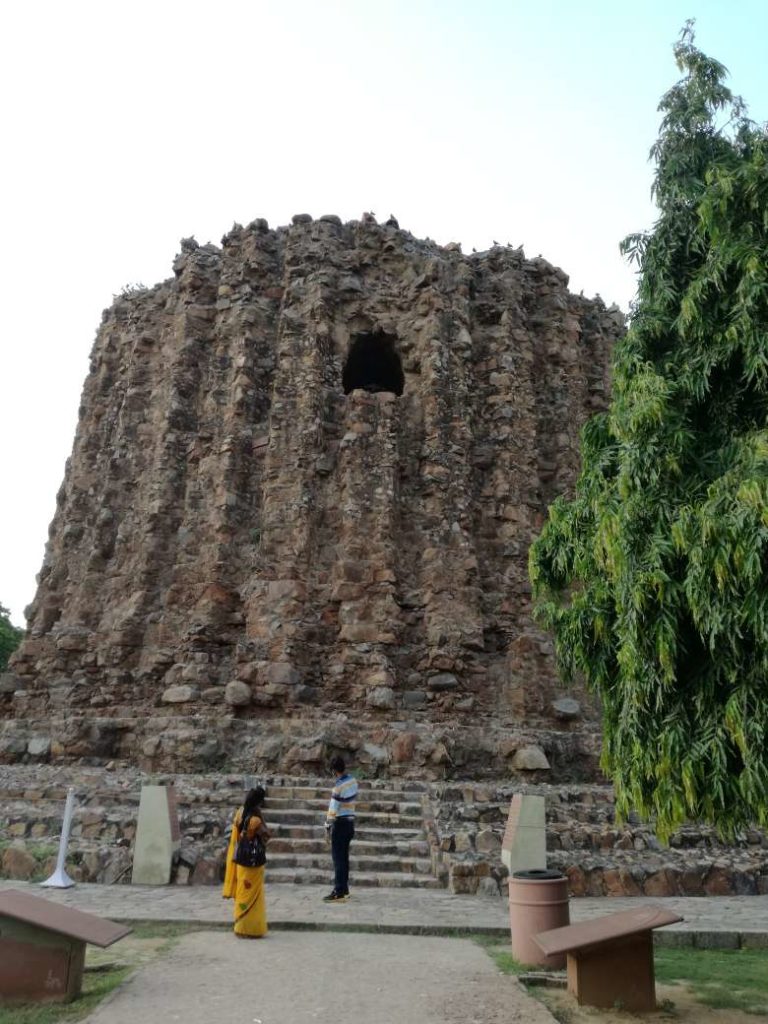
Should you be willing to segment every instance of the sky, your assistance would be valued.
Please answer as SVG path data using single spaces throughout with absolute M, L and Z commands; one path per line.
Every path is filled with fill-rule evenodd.
M 152 284 L 168 277 L 182 236 L 217 242 L 232 225 L 263 217 L 275 228 L 295 213 L 336 214 L 349 221 L 370 210 L 382 221 L 392 213 L 414 235 L 484 250 L 495 242 L 523 245 L 529 258 L 540 254 L 569 273 L 572 289 L 627 309 L 637 282 L 617 251 L 622 236 L 653 224 L 648 151 L 658 132 L 658 99 L 678 78 L 671 49 L 686 18 L 696 18 L 697 45 L 729 67 L 731 87 L 745 98 L 756 121 L 768 120 L 768 4 L 763 0 L 538 0 L 216 0 L 29 1 L 4 5 L 0 20 L 0 196 L 2 333 L 0 337 L 0 601 L 23 626 L 74 434 L 80 395 L 101 311 L 126 284 Z

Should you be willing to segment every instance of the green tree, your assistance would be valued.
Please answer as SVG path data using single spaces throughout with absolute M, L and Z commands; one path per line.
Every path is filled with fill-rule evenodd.
M 0 671 L 4 671 L 7 666 L 10 656 L 20 644 L 23 634 L 23 630 L 14 627 L 10 620 L 10 614 L 8 610 L 0 604 Z
M 602 765 L 615 784 L 620 819 L 632 808 L 654 819 L 662 837 L 687 818 L 709 821 L 727 835 L 751 820 L 768 826 L 768 154 L 767 130 L 748 120 L 743 102 L 725 86 L 726 68 L 696 48 L 690 22 L 673 50 L 683 77 L 661 100 L 661 132 L 651 151 L 658 217 L 652 232 L 627 238 L 621 248 L 639 267 L 639 290 L 627 333 L 615 349 L 610 409 L 587 422 L 582 435 L 582 468 L 574 501 L 556 500 L 529 557 L 538 619 L 554 632 L 558 658 L 566 677 L 581 673 L 602 702 L 604 739 Z

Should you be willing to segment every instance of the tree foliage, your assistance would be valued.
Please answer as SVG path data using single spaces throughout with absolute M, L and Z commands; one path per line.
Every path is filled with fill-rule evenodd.
M 620 818 L 632 808 L 654 819 L 662 836 L 689 817 L 714 823 L 727 835 L 751 820 L 768 826 L 768 133 L 747 118 L 744 103 L 725 86 L 726 68 L 696 48 L 690 22 L 673 50 L 683 78 L 661 99 L 661 132 L 651 151 L 658 218 L 651 233 L 630 236 L 621 247 L 639 267 L 639 290 L 627 333 L 615 349 L 610 409 L 587 422 L 582 437 L 582 469 L 574 501 L 556 500 L 529 557 L 538 618 L 554 632 L 559 662 L 568 677 L 580 672 L 602 701 L 604 733 L 603 768 L 614 781 Z
M 13 626 L 10 620 L 10 612 L 0 603 L 0 671 L 4 671 L 7 666 L 9 658 L 19 645 L 23 636 L 23 631 Z

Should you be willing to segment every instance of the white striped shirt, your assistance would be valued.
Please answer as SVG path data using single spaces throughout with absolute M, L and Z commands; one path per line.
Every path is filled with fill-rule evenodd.
M 358 792 L 358 784 L 354 777 L 347 773 L 338 778 L 332 790 L 326 820 L 328 824 L 332 824 L 336 819 L 341 817 L 354 818 L 355 814 L 355 802 Z

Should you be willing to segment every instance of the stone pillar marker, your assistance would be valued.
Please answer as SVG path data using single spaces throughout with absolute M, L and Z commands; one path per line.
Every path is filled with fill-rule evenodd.
M 174 855 L 179 850 L 180 840 L 176 795 L 174 786 L 142 785 L 133 860 L 131 884 L 156 885 L 169 885 Z
M 501 859 L 511 875 L 517 871 L 546 869 L 546 859 L 545 798 L 541 796 L 521 794 L 515 794 L 511 802 L 507 823 L 502 843 Z

